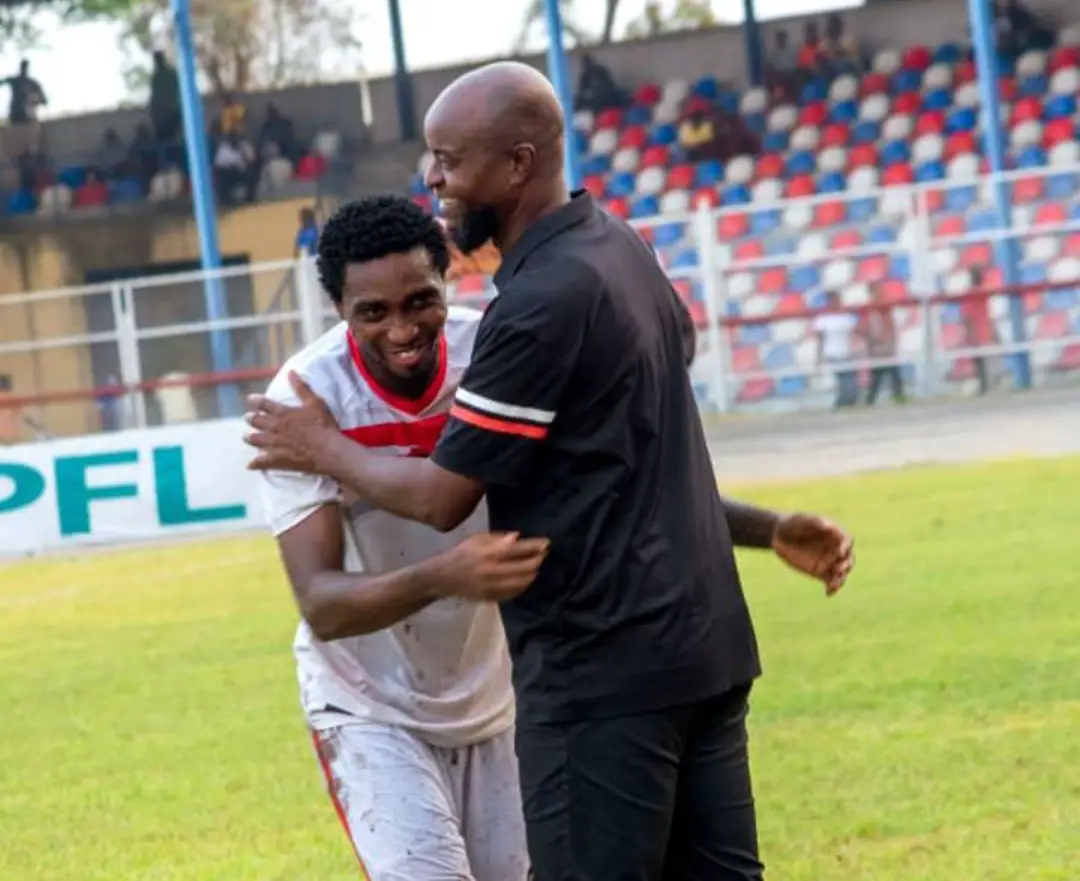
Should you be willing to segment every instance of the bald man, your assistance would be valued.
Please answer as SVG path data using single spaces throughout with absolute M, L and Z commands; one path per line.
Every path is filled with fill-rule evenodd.
M 760 671 L 754 634 L 738 574 L 732 546 L 773 548 L 787 563 L 838 590 L 853 564 L 851 541 L 839 528 L 815 516 L 775 513 L 720 498 L 685 365 L 684 311 L 651 250 L 630 227 L 600 210 L 585 193 L 568 193 L 562 171 L 563 116 L 547 79 L 523 64 L 501 63 L 483 67 L 451 83 L 426 115 L 425 135 L 434 159 L 426 181 L 442 202 L 451 235 L 465 254 L 492 240 L 503 256 L 495 281 L 499 292 L 481 321 L 470 365 L 456 393 L 448 425 L 430 458 L 380 458 L 344 440 L 319 406 L 256 406 L 251 418 L 264 467 L 322 472 L 394 514 L 449 531 L 465 520 L 486 494 L 491 529 L 550 538 L 550 552 L 531 587 L 501 605 L 512 656 L 518 709 L 516 741 L 530 854 L 536 881 L 747 881 L 761 878 L 745 721 L 751 684 Z

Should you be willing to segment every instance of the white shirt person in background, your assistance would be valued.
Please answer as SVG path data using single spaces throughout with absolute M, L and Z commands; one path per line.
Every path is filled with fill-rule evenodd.
M 859 323 L 858 317 L 854 313 L 835 311 L 841 308 L 839 296 L 834 292 L 828 294 L 826 311 L 815 318 L 812 326 L 818 338 L 818 364 L 833 366 L 836 378 L 837 388 L 836 408 L 855 406 L 859 395 L 857 373 L 852 365 L 855 357 Z

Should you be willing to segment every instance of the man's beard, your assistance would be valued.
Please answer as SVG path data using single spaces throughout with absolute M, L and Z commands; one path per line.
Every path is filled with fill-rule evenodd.
M 494 208 L 484 207 L 470 210 L 464 215 L 453 231 L 454 244 L 463 254 L 467 255 L 479 249 L 493 239 L 498 231 L 498 218 Z

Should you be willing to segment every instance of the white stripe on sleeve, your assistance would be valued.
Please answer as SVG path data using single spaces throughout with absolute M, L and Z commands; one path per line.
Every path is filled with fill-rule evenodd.
M 521 419 L 543 425 L 550 425 L 556 417 L 556 412 L 552 411 L 503 403 L 467 390 L 462 387 L 457 390 L 456 399 L 468 407 L 491 415 L 514 419 Z

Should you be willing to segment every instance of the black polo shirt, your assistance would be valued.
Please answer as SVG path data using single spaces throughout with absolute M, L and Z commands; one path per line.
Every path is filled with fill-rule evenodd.
M 495 279 L 499 293 L 481 322 L 471 364 L 459 388 L 448 427 L 432 457 L 442 467 L 485 483 L 492 529 L 551 538 L 551 549 L 535 583 L 522 595 L 502 607 L 513 660 L 519 713 L 523 722 L 563 721 L 649 711 L 705 699 L 752 680 L 759 672 L 755 638 L 737 572 L 731 542 L 685 363 L 678 300 L 649 246 L 627 225 L 599 209 L 587 195 L 577 193 L 567 206 L 539 220 L 505 256 Z

